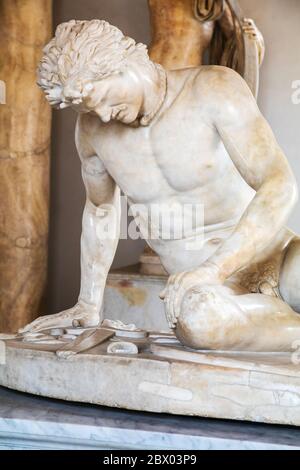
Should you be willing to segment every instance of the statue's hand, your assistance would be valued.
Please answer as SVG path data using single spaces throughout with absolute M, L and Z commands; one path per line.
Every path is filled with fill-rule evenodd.
M 256 25 L 253 19 L 245 18 L 244 18 L 242 22 L 242 26 L 243 32 L 255 40 L 257 45 L 259 56 L 259 65 L 262 65 L 264 59 L 265 53 L 265 43 L 264 38 L 262 34 Z
M 23 334 L 45 330 L 51 328 L 90 327 L 98 326 L 100 319 L 100 313 L 95 307 L 79 302 L 74 307 L 57 314 L 40 317 L 20 330 L 19 333 Z
M 170 328 L 175 328 L 179 316 L 181 311 L 181 307 L 184 296 L 187 291 L 191 289 L 206 286 L 220 285 L 224 280 L 221 279 L 218 267 L 207 262 L 197 269 L 192 271 L 179 273 L 169 277 L 167 285 L 160 295 L 160 297 L 165 303 L 166 315 Z

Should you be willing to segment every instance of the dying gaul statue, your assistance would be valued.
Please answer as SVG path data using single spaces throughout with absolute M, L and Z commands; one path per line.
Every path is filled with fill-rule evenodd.
M 226 67 L 208 66 L 167 71 L 149 59 L 146 47 L 123 35 L 121 31 L 104 21 L 71 21 L 58 26 L 55 37 L 45 49 L 39 72 L 39 82 L 52 106 L 63 108 L 69 106 L 78 112 L 76 139 L 87 197 L 83 218 L 83 229 L 81 245 L 81 289 L 77 306 L 58 314 L 40 318 L 23 329 L 23 333 L 54 327 L 98 325 L 102 320 L 102 300 L 108 272 L 115 254 L 119 236 L 120 190 L 124 192 L 132 206 L 138 204 L 136 219 L 142 233 L 148 234 L 148 210 L 158 208 L 162 220 L 169 217 L 169 208 L 202 205 L 204 212 L 202 223 L 190 220 L 191 232 L 180 236 L 177 229 L 184 223 L 178 214 L 167 238 L 155 225 L 156 236 L 148 240 L 170 276 L 167 286 L 162 295 L 169 324 L 184 345 L 195 349 L 270 351 L 290 350 L 294 341 L 300 338 L 300 239 L 284 226 L 297 200 L 296 182 L 285 156 L 279 147 L 269 126 L 261 114 L 248 87 L 239 74 Z M 99 235 L 104 224 L 114 228 L 114 236 L 103 238 Z

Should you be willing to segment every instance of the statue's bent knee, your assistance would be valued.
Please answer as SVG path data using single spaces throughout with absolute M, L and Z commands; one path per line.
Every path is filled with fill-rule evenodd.
M 219 350 L 236 349 L 237 345 L 241 343 L 245 321 L 245 317 L 243 313 L 226 292 L 226 288 L 222 287 L 204 287 L 198 290 L 192 289 L 186 293 L 182 303 L 182 309 L 177 324 L 175 333 L 179 340 L 186 346 L 195 349 Z
M 217 313 L 215 309 L 216 298 L 217 294 L 214 288 L 203 288 L 198 291 L 194 289 L 187 291 L 183 300 L 181 312 L 177 323 L 176 334 L 182 343 L 189 347 L 197 349 L 216 349 L 215 344 L 219 342 L 217 336 L 219 336 L 218 329 L 218 322 Z

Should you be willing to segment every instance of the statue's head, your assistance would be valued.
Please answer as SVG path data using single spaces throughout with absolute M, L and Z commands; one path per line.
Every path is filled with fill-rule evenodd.
M 116 119 L 128 124 L 133 122 L 139 117 L 143 103 L 144 97 L 141 77 L 151 76 L 151 71 L 155 68 L 155 64 L 150 61 L 146 46 L 142 44 L 137 44 L 133 39 L 124 36 L 122 32 L 117 28 L 104 21 L 97 20 L 89 21 L 72 21 L 59 25 L 54 37 L 44 50 L 44 56 L 40 64 L 38 72 L 38 83 L 44 91 L 49 102 L 53 106 L 61 109 L 71 106 L 79 112 L 94 112 L 105 122 Z

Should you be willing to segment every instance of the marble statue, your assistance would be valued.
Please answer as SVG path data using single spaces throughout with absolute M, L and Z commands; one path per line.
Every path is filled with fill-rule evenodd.
M 149 59 L 146 47 L 123 35 L 120 30 L 104 21 L 69 21 L 58 27 L 54 38 L 45 49 L 39 72 L 39 82 L 50 104 L 58 108 L 72 107 L 78 114 L 76 140 L 87 197 L 84 211 L 81 245 L 81 287 L 78 303 L 67 311 L 39 318 L 21 330 L 21 334 L 31 334 L 51 328 L 94 327 L 102 323 L 102 302 L 107 275 L 114 257 L 119 237 L 120 190 L 126 195 L 130 204 L 146 208 L 136 212 L 136 221 L 142 233 L 146 233 L 147 209 L 158 206 L 162 220 L 171 206 L 202 205 L 204 209 L 203 223 L 192 227 L 191 232 L 180 238 L 175 228 L 183 222 L 178 217 L 168 239 L 160 234 L 147 242 L 158 255 L 169 276 L 168 284 L 161 294 L 169 324 L 182 344 L 193 349 L 253 351 L 290 351 L 294 342 L 300 339 L 300 238 L 285 226 L 297 199 L 297 185 L 291 169 L 268 124 L 263 117 L 249 88 L 238 73 L 223 66 L 205 66 L 169 71 Z M 100 237 L 98 227 L 108 223 L 114 230 L 114 235 L 106 239 Z M 186 247 L 198 241 L 200 247 L 191 250 Z

